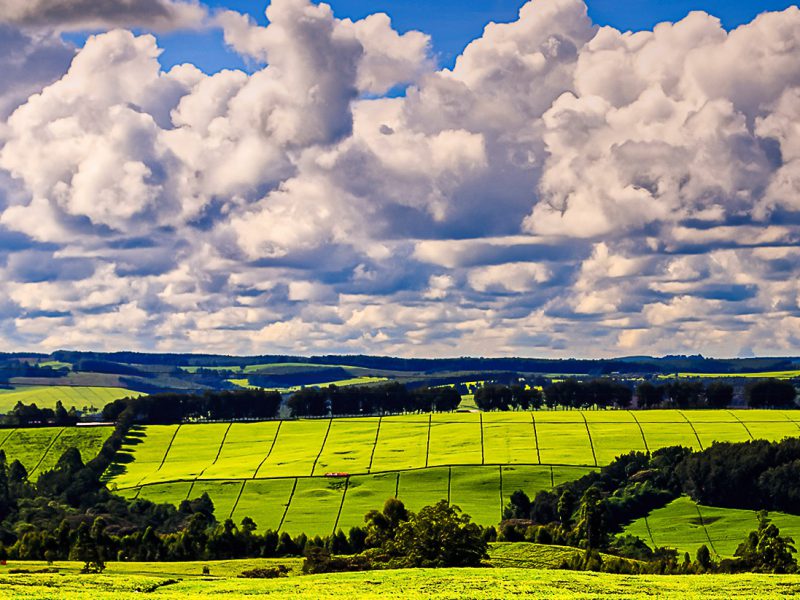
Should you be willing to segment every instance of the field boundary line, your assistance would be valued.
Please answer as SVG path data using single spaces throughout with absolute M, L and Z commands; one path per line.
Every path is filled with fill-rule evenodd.
M 426 450 L 425 468 L 428 468 L 429 464 L 430 444 L 431 436 L 432 418 L 432 414 L 433 413 L 429 414 L 427 439 Z
M 538 435 L 535 418 L 533 412 L 531 412 L 531 416 L 534 433 L 538 465 L 542 465 L 541 459 L 538 439 Z
M 213 466 L 218 461 L 225 443 L 229 432 L 233 424 L 231 421 L 226 429 L 223 436 L 217 453 L 212 464 Z
M 319 452 L 312 466 L 311 472 L 311 476 L 314 477 L 314 472 L 317 466 L 319 460 L 323 452 L 330 432 L 332 427 L 333 418 L 330 418 L 328 424 Z
M 447 497 L 447 501 L 449 505 L 451 502 L 451 493 L 452 471 L 452 467 L 448 467 L 448 478 Z
M 191 494 L 195 485 L 198 479 L 194 479 L 191 483 L 185 499 L 188 500 L 191 498 Z
M 397 473 L 395 491 L 395 499 L 397 499 L 399 494 L 399 486 L 401 473 L 399 470 Z
M 699 518 L 701 526 L 702 526 L 710 545 L 712 551 L 719 557 L 720 556 L 715 547 L 705 523 L 705 520 L 700 509 L 699 505 L 695 502 L 695 507 Z
M 335 535 L 337 530 L 340 519 L 342 514 L 346 496 L 349 486 L 350 477 L 348 476 L 345 480 L 345 484 L 341 499 L 339 508 L 333 528 L 332 535 Z
M 586 415 L 581 411 L 581 415 L 584 421 L 585 426 L 590 444 L 590 446 L 592 453 L 594 462 L 594 466 L 597 467 L 598 463 L 594 447 L 591 433 L 589 428 L 588 421 L 585 416 Z
M 19 428 L 12 428 L 11 430 L 0 443 L 0 447 L 2 447 L 8 440 L 17 430 Z M 800 428 L 800 425 L 797 426 Z
M 484 430 L 483 417 L 483 413 L 479 413 L 480 432 L 481 448 L 481 465 L 485 465 L 485 458 L 484 437 Z
M 694 426 L 694 425 L 688 418 L 681 410 L 676 410 L 685 420 L 689 425 L 695 435 L 697 441 L 700 447 L 701 452 L 704 449 L 703 445 L 699 437 L 699 435 Z
M 739 423 L 743 426 L 752 441 L 755 439 L 752 433 L 745 423 L 739 418 L 736 414 L 729 410 L 725 411 L 727 412 Z
M 550 468 L 581 469 L 595 470 L 597 465 L 556 464 L 539 465 L 538 463 L 491 463 L 487 465 L 479 465 L 472 463 L 461 463 L 459 464 L 451 464 L 437 465 L 433 467 L 419 467 L 403 469 L 393 469 L 368 473 L 349 473 L 348 476 L 356 476 L 379 475 L 420 471 L 428 469 L 443 469 L 447 467 L 464 468 L 479 468 L 483 466 L 495 467 L 499 466 L 506 467 L 537 467 L 542 466 Z M 324 479 L 324 476 L 316 475 L 282 475 L 283 476 L 253 478 L 249 477 L 223 477 L 205 478 L 197 481 L 212 482 L 225 482 L 249 480 L 256 481 L 288 480 L 301 479 Z M 123 486 L 116 488 L 120 490 L 139 489 L 137 488 L 178 483 L 191 483 L 196 478 L 188 477 Z
M 377 428 L 375 438 L 372 449 L 371 453 L 370 460 L 367 471 L 370 474 L 372 469 L 374 457 L 376 451 L 380 433 L 382 421 L 382 416 L 383 415 L 379 416 Z
M 259 464 L 255 471 L 253 475 L 250 479 L 256 479 L 259 472 L 263 465 L 269 458 L 276 444 L 281 427 L 283 421 L 279 421 L 274 435 L 273 440 L 268 451 L 266 455 Z
M 628 411 L 637 425 L 640 431 L 645 448 L 646 452 L 650 454 L 649 446 L 647 442 L 646 437 L 641 424 L 638 419 L 632 411 Z
M 162 460 L 156 472 L 159 472 L 165 463 L 169 453 L 176 438 L 181 428 L 182 424 L 178 424 L 168 445 L 162 458 Z
M 238 494 L 230 511 L 229 518 L 232 519 L 236 509 L 243 494 L 245 487 L 249 480 L 243 480 Z
M 217 462 L 220 456 L 228 434 L 234 422 L 230 422 L 224 433 L 221 441 L 216 455 L 213 461 L 209 464 L 205 466 L 197 476 L 194 480 L 200 479 L 209 467 L 214 466 Z
M 56 442 L 61 436 L 66 428 L 62 427 L 59 431 L 53 438 L 50 442 L 34 468 L 29 472 L 29 477 L 35 473 L 41 465 L 46 457 L 50 452 Z
M 503 521 L 504 498 L 503 487 L 503 467 L 498 465 L 499 473 L 499 485 L 500 507 L 500 520 Z
M 658 547 L 653 536 L 649 523 L 649 522 L 646 515 L 644 519 L 645 526 L 649 537 L 654 549 Z
M 550 470 L 550 475 L 551 485 L 551 489 L 553 489 L 555 488 L 554 477 L 554 472 L 553 467 L 551 464 L 549 468 Z
M 298 478 L 294 478 L 294 483 L 283 514 L 277 530 L 276 531 L 280 532 L 283 526 L 296 490 L 298 481 Z

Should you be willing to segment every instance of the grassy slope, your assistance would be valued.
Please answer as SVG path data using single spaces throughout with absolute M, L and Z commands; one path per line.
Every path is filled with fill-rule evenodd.
M 636 520 L 626 528 L 626 532 L 640 537 L 652 546 L 665 546 L 675 548 L 681 553 L 688 552 L 693 558 L 698 547 L 703 544 L 707 545 L 717 556 L 730 557 L 749 532 L 757 527 L 756 515 L 753 511 L 699 506 L 686 496 L 674 501 L 665 507 L 654 511 L 646 518 Z M 771 517 L 785 535 L 800 539 L 800 516 L 777 513 L 772 513 Z
M 67 386 L 16 386 L 12 389 L 0 389 L 0 413 L 5 413 L 11 410 L 19 402 L 26 404 L 34 403 L 41 408 L 54 408 L 59 399 L 67 410 L 73 406 L 80 411 L 86 408 L 102 409 L 105 405 L 117 399 L 142 395 L 138 392 L 119 387 Z
M 756 436 L 774 440 L 800 433 L 800 414 L 776 411 L 588 411 L 541 411 L 500 413 L 456 413 L 378 418 L 305 420 L 250 424 L 183 425 L 175 434 L 175 427 L 147 427 L 136 433 L 143 442 L 127 448 L 137 460 L 118 466 L 123 471 L 111 480 L 122 488 L 147 483 L 200 479 L 191 489 L 183 485 L 142 487 L 141 497 L 178 502 L 190 494 L 195 497 L 206 490 L 218 506 L 219 515 L 239 520 L 248 515 L 263 527 L 282 527 L 291 533 L 328 534 L 335 526 L 345 530 L 360 523 L 365 510 L 379 507 L 396 492 L 413 509 L 445 498 L 460 506 L 482 524 L 496 523 L 510 494 L 520 488 L 531 494 L 580 476 L 596 464 L 605 464 L 621 453 L 678 444 L 700 448 L 709 445 L 713 439 L 749 440 L 748 430 Z M 318 477 L 335 471 L 352 474 L 346 492 L 343 479 Z M 226 479 L 231 481 L 205 481 L 201 479 Z M 306 480 L 313 474 L 318 480 Z
M 31 479 L 35 480 L 40 473 L 54 465 L 67 448 L 76 447 L 80 450 L 83 460 L 87 462 L 96 456 L 105 440 L 112 431 L 111 427 L 46 427 L 28 429 L 0 430 L 0 448 L 5 452 L 8 462 L 18 459 L 25 467 Z

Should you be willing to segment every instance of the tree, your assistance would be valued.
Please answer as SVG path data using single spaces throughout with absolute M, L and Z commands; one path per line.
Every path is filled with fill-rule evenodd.
M 749 383 L 745 388 L 745 398 L 748 405 L 752 408 L 798 408 L 795 402 L 796 396 L 796 390 L 794 386 L 791 382 L 771 379 Z
M 605 528 L 605 511 L 602 492 L 598 487 L 592 486 L 585 491 L 580 501 L 578 522 L 576 524 L 576 529 L 580 539 L 584 544 L 587 549 L 592 549 L 604 547 L 607 535 Z
M 732 385 L 722 382 L 711 382 L 706 388 L 706 397 L 709 408 L 725 409 L 733 402 L 734 389 Z
M 101 531 L 105 527 L 102 523 L 96 529 L 94 523 L 91 528 L 86 522 L 82 522 L 78 527 L 71 553 L 71 557 L 84 563 L 83 572 L 90 573 L 98 573 L 103 571 L 105 567 L 105 563 L 97 542 Z M 98 517 L 95 522 L 95 525 L 98 520 L 103 521 Z
M 503 519 L 530 519 L 531 513 L 531 501 L 527 494 L 521 490 L 517 490 L 511 494 L 509 504 L 503 509 Z
M 409 520 L 401 523 L 394 540 L 389 541 L 386 548 L 397 560 L 399 566 L 413 568 L 471 567 L 479 566 L 482 560 L 488 557 L 487 551 L 488 545 L 483 538 L 480 527 L 472 522 L 469 515 L 463 514 L 459 507 L 442 500 L 435 505 L 425 507 L 415 514 L 411 514 Z
M 561 494 L 558 501 L 557 508 L 558 516 L 561 523 L 564 527 L 570 527 L 575 506 L 575 498 L 573 494 L 569 489 L 565 489 Z
M 695 563 L 704 571 L 709 570 L 713 565 L 709 548 L 704 544 L 698 548 L 696 554 L 696 558 Z
M 385 503 L 382 511 L 372 510 L 365 515 L 365 519 L 367 535 L 365 540 L 367 547 L 380 547 L 394 538 L 401 523 L 406 522 L 409 518 L 409 514 L 402 501 L 395 498 L 388 498 Z
M 644 409 L 652 408 L 658 406 L 663 402 L 664 394 L 664 386 L 656 386 L 649 382 L 644 382 L 638 386 L 636 390 L 637 402 L 638 407 Z
M 760 511 L 757 516 L 759 524 L 757 530 L 750 533 L 746 541 L 737 548 L 735 554 L 749 571 L 767 573 L 791 573 L 797 571 L 797 561 L 793 555 L 796 551 L 792 537 L 781 537 L 779 528 L 771 522 L 766 511 Z

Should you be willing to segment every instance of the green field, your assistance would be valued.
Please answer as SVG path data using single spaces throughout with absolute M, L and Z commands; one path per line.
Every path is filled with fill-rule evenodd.
M 210 562 L 211 577 L 200 576 L 203 563 L 110 563 L 104 574 L 95 576 L 78 575 L 76 563 L 56 563 L 59 574 L 7 574 L 0 571 L 0 586 L 6 599 L 55 598 L 62 599 L 125 600 L 144 597 L 167 599 L 203 598 L 223 596 L 235 600 L 254 597 L 350 600 L 355 598 L 452 599 L 556 598 L 575 599 L 610 597 L 619 599 L 652 598 L 678 598 L 682 600 L 745 598 L 783 598 L 800 593 L 800 576 L 771 575 L 631 576 L 524 568 L 422 569 L 377 571 L 289 577 L 271 580 L 238 579 L 234 573 L 261 564 L 286 564 L 296 570 L 298 561 L 290 559 L 278 561 L 230 561 L 226 563 Z M 34 569 L 45 565 L 31 563 L 18 566 Z
M 78 448 L 84 461 L 87 462 L 96 456 L 105 441 L 112 432 L 112 427 L 102 426 L 100 427 L 53 427 L 0 430 L 0 448 L 5 452 L 8 462 L 18 459 L 27 470 L 30 479 L 34 481 L 39 474 L 53 467 L 66 449 L 73 447 Z
M 646 541 L 651 547 L 664 546 L 677 549 L 680 553 L 687 552 L 693 558 L 698 547 L 704 543 L 718 557 L 732 557 L 739 544 L 743 542 L 749 532 L 757 528 L 757 519 L 754 511 L 700 506 L 687 497 L 680 497 L 665 507 L 651 512 L 648 517 L 636 520 L 626 528 L 625 532 L 639 537 Z M 800 516 L 777 513 L 770 513 L 770 518 L 781 529 L 781 533 L 800 541 Z
M 787 371 L 771 371 L 740 373 L 695 373 L 681 372 L 677 373 L 677 377 L 682 378 L 700 379 L 704 378 L 717 379 L 745 378 L 756 379 L 793 379 L 800 378 L 800 370 L 791 370 Z M 661 375 L 658 379 L 667 379 L 674 378 L 674 375 Z
M 800 433 L 800 411 L 553 411 L 530 412 L 446 413 L 363 418 L 317 419 L 247 423 L 142 427 L 133 432 L 123 448 L 121 461 L 108 472 L 109 483 L 127 495 L 176 502 L 207 491 L 217 507 L 218 517 L 252 518 L 263 528 L 280 528 L 291 533 L 326 534 L 360 524 L 366 511 L 380 507 L 387 498 L 398 496 L 413 510 L 444 498 L 460 506 L 480 524 L 496 524 L 511 493 L 522 488 L 530 495 L 579 476 L 631 450 L 650 451 L 673 444 L 702 449 L 716 440 L 740 441 L 754 437 L 775 440 Z
M 303 385 L 299 385 L 283 388 L 275 388 L 275 390 L 284 393 L 294 392 L 306 387 L 326 387 L 332 385 L 339 387 L 366 385 L 389 381 L 388 378 L 383 377 L 363 376 L 325 382 L 315 384 Z M 260 389 L 258 386 L 251 385 L 249 379 L 245 378 L 234 378 L 227 381 L 241 388 Z
M 107 387 L 69 386 L 16 386 L 10 389 L 0 389 L 0 413 L 7 413 L 19 402 L 26 404 L 35 404 L 40 408 L 54 408 L 59 400 L 67 410 L 72 407 L 87 412 L 95 412 L 101 409 L 107 404 L 115 400 L 127 397 L 137 397 L 142 394 L 125 388 Z

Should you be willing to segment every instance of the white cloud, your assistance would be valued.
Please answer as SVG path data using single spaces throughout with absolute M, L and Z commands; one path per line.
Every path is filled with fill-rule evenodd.
M 429 36 L 415 31 L 400 34 L 381 13 L 358 21 L 337 19 L 329 6 L 304 0 L 276 0 L 268 6 L 266 28 L 231 10 L 214 15 L 228 45 L 258 64 L 253 74 L 230 70 L 208 75 L 189 64 L 162 71 L 156 37 L 119 30 L 91 37 L 76 55 L 48 31 L 127 25 L 161 30 L 203 22 L 205 11 L 199 4 L 150 0 L 136 5 L 96 3 L 80 17 L 63 17 L 63 9 L 78 3 L 63 1 L 4 5 L 0 20 L 36 25 L 38 29 L 0 29 L 0 47 L 15 49 L 0 62 L 19 82 L 0 82 L 0 275 L 8 294 L 0 309 L 0 333 L 28 347 L 64 345 L 248 352 L 361 352 L 415 355 L 499 354 L 596 355 L 687 351 L 726 355 L 746 347 L 760 353 L 790 353 L 800 343 L 798 269 L 800 173 L 800 9 L 766 14 L 730 33 L 704 12 L 636 34 L 595 27 L 580 0 L 538 0 L 524 4 L 516 22 L 490 25 L 448 69 L 434 69 Z M 409 86 L 405 94 L 386 94 L 398 86 Z

